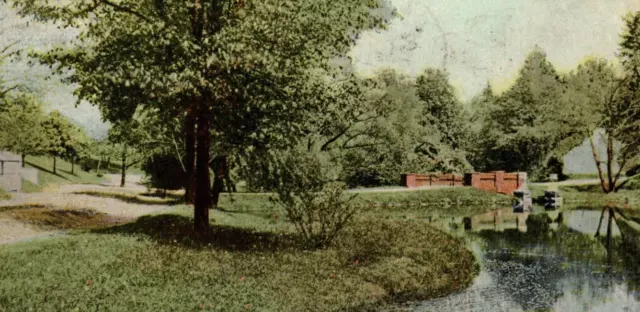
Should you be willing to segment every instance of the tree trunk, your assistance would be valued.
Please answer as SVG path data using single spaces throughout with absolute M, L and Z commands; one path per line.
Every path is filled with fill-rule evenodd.
M 75 156 L 72 156 L 71 161 L 71 174 L 73 175 L 75 174 L 74 170 L 75 164 Z
M 21 164 L 23 169 L 25 166 L 25 159 L 26 155 L 23 153 L 21 155 L 21 159 L 22 163 Z
M 609 208 L 608 212 L 609 212 L 608 220 L 607 235 L 606 241 L 607 249 L 608 262 L 611 263 L 612 251 L 612 244 L 611 240 L 612 232 L 613 209 L 614 208 Z
M 106 163 L 107 163 L 106 170 L 105 169 L 106 173 L 109 173 L 110 166 L 110 162 L 111 156 L 109 156 L 108 158 L 107 156 Z
M 210 110 L 209 106 L 210 102 L 204 97 L 198 110 L 197 127 L 196 160 L 196 182 L 194 213 L 194 223 L 196 231 L 200 232 L 205 231 L 209 228 L 209 209 L 211 202 L 209 166 L 210 132 Z
M 613 182 L 613 162 L 615 161 L 613 153 L 613 138 L 609 135 L 607 133 L 606 137 L 607 151 L 607 168 L 608 188 L 609 192 L 612 192 L 615 188 L 615 186 Z
M 195 136 L 196 114 L 195 109 L 192 107 L 188 109 L 185 124 L 185 139 L 186 145 L 185 168 L 186 177 L 185 186 L 185 202 L 188 204 L 194 204 L 195 194 L 195 174 L 194 170 L 195 166 L 195 158 L 196 140 Z
M 121 172 L 121 180 L 120 187 L 124 187 L 125 186 L 126 172 L 126 145 L 123 149 L 122 155 Z
M 600 231 L 601 227 L 605 212 L 606 208 L 603 208 L 601 212 L 601 214 L 598 225 L 597 230 L 595 236 L 595 237 L 599 237 L 600 233 Z
M 56 158 L 57 157 L 53 156 L 53 174 L 57 174 L 56 167 Z
M 603 188 L 604 193 L 609 193 L 608 188 L 606 185 L 606 182 L 602 171 L 601 164 L 593 138 L 593 132 L 588 132 L 590 142 L 595 163 L 597 168 L 598 174 L 601 184 L 602 190 Z
M 98 162 L 96 172 L 98 173 L 100 172 L 100 168 L 103 157 L 100 157 L 99 161 Z
M 214 182 L 211 190 L 212 198 L 211 204 L 213 208 L 217 208 L 220 194 L 223 190 L 224 184 L 224 180 L 226 175 L 227 169 L 226 160 L 226 156 L 219 156 L 214 158 L 213 170 L 214 174 Z

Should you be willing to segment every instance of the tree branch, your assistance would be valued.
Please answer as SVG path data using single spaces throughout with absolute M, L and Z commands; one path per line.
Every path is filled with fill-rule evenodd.
M 98 6 L 98 2 L 104 4 L 113 8 L 114 9 L 119 12 L 127 13 L 135 16 L 147 22 L 151 22 L 151 20 L 142 14 L 136 11 L 131 8 L 120 5 L 115 3 L 108 0 L 98 0 L 96 3 L 96 7 Z
M 605 182 L 601 166 L 600 167 L 600 162 L 596 147 L 593 138 L 593 132 L 588 129 L 588 134 L 592 150 L 593 156 L 594 159 L 597 167 L 599 178 L 601 182 L 601 186 L 603 190 L 605 193 L 609 193 L 606 187 L 605 186 Z
M 22 87 L 21 85 L 15 85 L 13 86 L 3 90 L 0 90 L 0 98 L 4 98 L 8 93 L 12 91 Z

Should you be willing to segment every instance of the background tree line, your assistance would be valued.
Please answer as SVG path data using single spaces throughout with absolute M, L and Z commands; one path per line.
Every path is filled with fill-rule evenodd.
M 211 2 L 199 1 L 150 0 L 92 1 L 70 0 L 64 5 L 38 1 L 22 0 L 13 2 L 20 14 L 78 29 L 80 34 L 69 46 L 31 54 L 77 87 L 76 96 L 100 108 L 104 119 L 113 124 L 108 141 L 122 164 L 123 184 L 127 167 L 141 163 L 154 183 L 162 188 L 185 188 L 185 201 L 194 204 L 194 224 L 199 231 L 208 228 L 208 209 L 223 189 L 233 190 L 235 181 L 243 180 L 251 190 L 275 190 L 285 205 L 298 205 L 307 192 L 319 192 L 336 181 L 351 187 L 397 184 L 402 172 L 456 172 L 500 170 L 529 172 L 534 179 L 543 179 L 549 172 L 562 173 L 562 156 L 591 134 L 594 129 L 605 129 L 610 147 L 606 155 L 595 155 L 595 161 L 607 168 L 620 157 L 614 153 L 614 141 L 622 143 L 622 159 L 637 156 L 637 80 L 637 15 L 629 15 L 621 46 L 622 67 L 616 69 L 603 60 L 589 61 L 568 74 L 559 74 L 539 48 L 529 53 L 514 84 L 502 94 L 495 94 L 490 86 L 468 104 L 459 99 L 444 70 L 426 69 L 416 79 L 390 69 L 381 71 L 367 79 L 339 66 L 337 59 L 344 59 L 361 31 L 386 27 L 387 20 L 378 12 L 385 4 L 378 1 L 352 0 L 339 2 L 314 0 L 265 2 L 232 0 Z M 601 173 L 604 191 L 616 191 L 620 173 Z M 50 152 L 55 156 L 66 155 L 67 147 Z M 44 124 L 57 130 L 64 127 L 51 122 Z

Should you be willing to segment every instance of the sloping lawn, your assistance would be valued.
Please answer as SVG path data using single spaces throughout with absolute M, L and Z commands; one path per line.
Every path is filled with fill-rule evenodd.
M 51 157 L 37 156 L 27 156 L 25 160 L 26 167 L 29 167 L 38 169 L 38 185 L 34 184 L 27 181 L 23 181 L 24 188 L 23 192 L 38 192 L 47 187 L 54 187 L 58 185 L 69 184 L 98 184 L 104 181 L 103 179 L 98 177 L 94 172 L 86 172 L 82 170 L 79 164 L 75 164 L 74 174 L 71 174 L 71 163 L 57 158 L 56 173 L 53 173 L 53 160 Z

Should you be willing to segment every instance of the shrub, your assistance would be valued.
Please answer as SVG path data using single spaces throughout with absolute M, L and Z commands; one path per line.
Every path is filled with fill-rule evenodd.
M 344 196 L 343 192 L 347 186 L 343 183 L 331 182 L 329 171 L 331 166 L 317 155 L 312 155 L 308 153 L 297 151 L 291 151 L 273 159 L 273 168 L 270 178 L 275 186 L 276 196 L 273 200 L 284 208 L 288 217 L 308 247 L 318 248 L 327 246 L 334 240 L 341 230 L 348 225 L 356 211 L 356 205 L 351 202 L 355 196 Z
M 623 189 L 632 190 L 640 190 L 640 179 L 636 178 L 635 178 L 631 180 L 624 185 Z
M 90 158 L 85 158 L 80 161 L 80 163 L 81 169 L 86 172 L 90 172 L 92 170 L 96 169 L 97 165 L 96 166 L 96 161 Z
M 142 170 L 146 173 L 149 186 L 159 189 L 165 190 L 176 190 L 182 188 L 186 179 L 186 175 L 179 161 L 176 157 L 171 155 L 155 154 L 146 160 L 142 165 Z
M 350 222 L 356 211 L 356 205 L 350 202 L 355 196 L 346 197 L 342 194 L 346 186 L 342 183 L 329 183 L 323 187 L 323 191 L 315 192 L 305 189 L 298 189 L 296 192 L 286 191 L 279 192 L 277 201 L 282 205 L 286 212 L 287 216 L 294 224 L 297 230 L 309 247 L 317 248 L 326 246 L 332 242 L 343 228 Z

